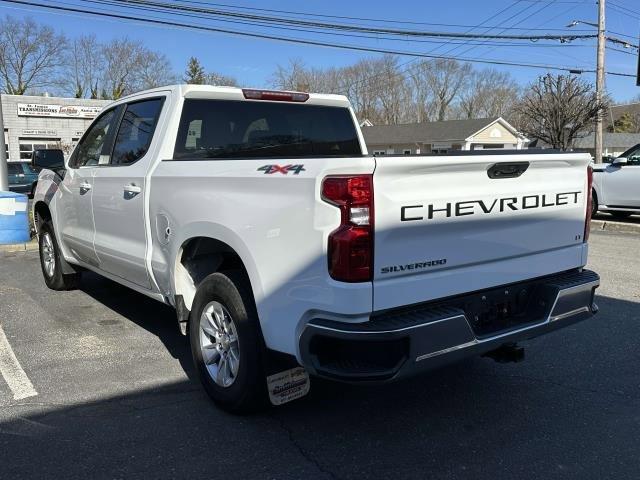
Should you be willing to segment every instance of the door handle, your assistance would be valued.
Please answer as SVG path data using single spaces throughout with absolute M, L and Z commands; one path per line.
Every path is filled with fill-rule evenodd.
M 91 189 L 92 188 L 91 184 L 85 182 L 80 184 L 79 189 L 81 194 L 85 193 Z
M 129 184 L 124 187 L 124 192 L 133 195 L 138 194 L 142 192 L 142 187 L 134 184 Z

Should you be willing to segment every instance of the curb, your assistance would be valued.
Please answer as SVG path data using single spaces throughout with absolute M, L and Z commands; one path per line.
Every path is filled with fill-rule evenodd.
M 640 233 L 640 224 L 636 223 L 629 223 L 613 221 L 609 221 L 592 219 L 591 222 L 591 230 L 610 231 L 632 233 Z
M 18 252 L 33 251 L 38 250 L 38 244 L 37 239 L 35 236 L 30 242 L 17 244 L 4 245 L 0 245 L 0 252 L 8 252 L 6 253 Z

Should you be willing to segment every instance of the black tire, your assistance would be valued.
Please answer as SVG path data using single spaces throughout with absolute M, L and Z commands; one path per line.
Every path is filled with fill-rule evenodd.
M 63 274 L 63 264 L 68 265 L 62 256 L 53 227 L 50 221 L 44 221 L 40 228 L 40 231 L 38 236 L 41 267 L 45 283 L 49 289 L 60 291 L 71 290 L 77 288 L 80 274 L 78 272 Z M 47 262 L 47 258 L 53 259 L 53 268 L 46 267 Z
M 592 208 L 591 217 L 593 218 L 598 212 L 598 199 L 595 190 L 593 190 L 592 193 Z
M 615 218 L 620 219 L 625 219 L 631 216 L 632 214 L 631 212 L 617 211 L 610 211 L 612 212 L 608 212 Z
M 206 277 L 198 287 L 190 313 L 189 334 L 193 360 L 200 379 L 207 393 L 218 406 L 227 411 L 238 414 L 256 411 L 268 406 L 265 372 L 263 367 L 264 347 L 254 300 L 248 280 L 243 272 L 234 270 L 223 272 L 217 272 Z M 203 341 L 211 343 L 216 342 L 215 338 L 204 332 L 201 326 L 201 320 L 204 310 L 215 301 L 225 308 L 237 333 L 238 361 L 236 374 L 230 385 L 224 386 L 216 382 L 204 362 L 202 345 Z M 203 340 L 203 335 L 208 338 Z

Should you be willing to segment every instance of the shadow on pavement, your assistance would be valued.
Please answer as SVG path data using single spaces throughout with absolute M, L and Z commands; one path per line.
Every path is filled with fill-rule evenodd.
M 80 290 L 110 309 L 158 337 L 162 342 L 171 356 L 179 361 L 181 366 L 190 378 L 196 374 L 192 367 L 192 362 L 188 339 L 180 334 L 178 327 L 175 310 L 170 307 L 92 272 L 84 271 L 80 285 Z
M 222 478 L 432 478 L 634 478 L 639 470 L 640 401 L 637 340 L 640 336 L 639 303 L 599 296 L 600 314 L 595 318 L 529 342 L 525 363 L 500 365 L 486 359 L 472 359 L 405 382 L 377 387 L 357 387 L 314 380 L 309 397 L 253 416 L 237 417 L 223 413 L 210 403 L 195 379 L 131 393 L 90 403 L 65 407 L 41 405 L 43 411 L 0 424 L 0 478 Z M 185 343 L 176 330 L 160 327 L 153 317 L 170 313 L 122 287 L 117 296 L 88 280 L 85 291 L 139 325 L 159 334 L 172 355 L 188 360 Z
M 625 218 L 621 217 L 614 216 L 613 214 L 600 212 L 596 214 L 593 218 L 595 220 L 599 220 L 608 222 L 612 221 L 617 222 L 629 224 L 640 224 L 640 215 L 632 215 Z

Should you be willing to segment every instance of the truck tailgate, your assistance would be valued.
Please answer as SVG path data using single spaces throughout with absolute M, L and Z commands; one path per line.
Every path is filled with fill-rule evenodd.
M 374 178 L 375 212 L 374 276 L 374 311 L 382 310 L 507 284 L 583 266 L 586 260 L 587 247 L 583 240 L 587 202 L 587 168 L 591 157 L 587 154 L 540 153 L 539 154 L 506 154 L 495 155 L 424 156 L 377 156 Z

